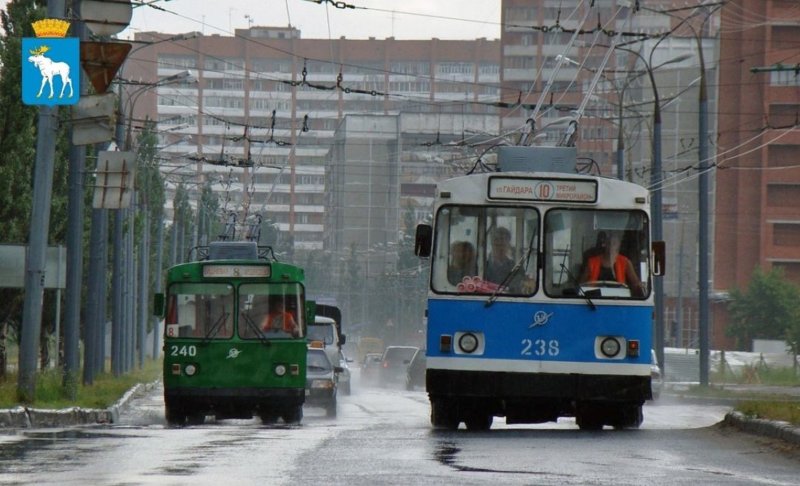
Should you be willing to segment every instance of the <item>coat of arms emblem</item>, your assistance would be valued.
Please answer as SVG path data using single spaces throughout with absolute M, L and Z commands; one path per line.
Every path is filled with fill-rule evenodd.
M 80 48 L 79 39 L 74 37 L 67 38 L 66 35 L 70 25 L 67 21 L 56 19 L 45 19 L 32 23 L 36 38 L 22 38 L 22 93 L 23 103 L 30 105 L 71 105 L 77 103 L 80 95 Z

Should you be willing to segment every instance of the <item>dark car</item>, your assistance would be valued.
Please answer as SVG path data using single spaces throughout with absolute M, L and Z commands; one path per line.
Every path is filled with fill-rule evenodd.
M 308 348 L 307 363 L 306 396 L 305 403 L 310 406 L 323 407 L 326 411 L 327 417 L 335 417 L 337 413 L 337 393 L 338 385 L 337 373 L 341 371 L 340 367 L 332 365 L 323 349 L 315 348 Z
M 412 346 L 390 346 L 385 349 L 382 359 L 379 375 L 381 385 L 405 384 L 407 369 L 414 355 L 420 348 Z
M 372 385 L 376 384 L 378 380 L 378 376 L 382 360 L 382 353 L 367 353 L 364 358 L 363 362 L 361 363 L 360 378 L 361 384 L 366 385 Z
M 418 349 L 415 353 L 408 366 L 406 378 L 406 389 L 410 391 L 416 388 L 424 388 L 426 385 L 425 381 L 426 377 L 426 353 L 425 349 Z

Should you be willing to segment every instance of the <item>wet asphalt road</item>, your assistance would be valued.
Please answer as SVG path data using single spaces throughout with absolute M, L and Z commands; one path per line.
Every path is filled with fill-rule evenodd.
M 326 484 L 358 485 L 395 484 L 530 484 L 651 485 L 655 484 L 796 485 L 800 476 L 800 455 L 798 451 L 718 425 L 728 410 L 725 406 L 681 403 L 668 397 L 645 406 L 645 422 L 640 430 L 586 432 L 578 430 L 573 419 L 561 419 L 558 423 L 507 426 L 502 419 L 496 419 L 491 431 L 478 433 L 461 430 L 450 432 L 433 431 L 429 424 L 429 406 L 424 391 L 361 387 L 356 376 L 352 396 L 340 396 L 338 418 L 329 420 L 322 410 L 307 408 L 300 426 L 264 426 L 257 420 L 208 421 L 205 425 L 180 429 L 165 427 L 160 387 L 133 401 L 121 416 L 121 422 L 112 426 L 88 426 L 65 429 L 25 429 L 0 431 L 0 484 L 105 485 L 167 484 L 171 485 Z

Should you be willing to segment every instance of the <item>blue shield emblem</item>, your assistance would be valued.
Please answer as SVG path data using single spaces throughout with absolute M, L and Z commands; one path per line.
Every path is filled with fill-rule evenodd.
M 79 39 L 75 37 L 68 38 L 22 38 L 22 100 L 25 105 L 72 105 L 78 102 L 80 94 L 80 54 Z

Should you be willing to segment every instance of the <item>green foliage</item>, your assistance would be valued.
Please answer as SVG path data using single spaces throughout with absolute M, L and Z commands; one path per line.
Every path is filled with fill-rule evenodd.
M 800 404 L 795 400 L 752 400 L 739 403 L 735 409 L 749 417 L 771 420 L 785 421 L 795 425 L 800 425 Z
M 746 290 L 735 289 L 731 291 L 731 302 L 728 307 L 731 323 L 725 333 L 736 338 L 739 349 L 749 348 L 753 339 L 785 339 L 789 336 L 796 336 L 800 331 L 800 289 L 784 278 L 780 269 L 773 269 L 767 272 L 757 268 L 754 272 Z
M 148 360 L 142 370 L 137 369 L 123 376 L 115 377 L 111 374 L 102 374 L 96 377 L 92 386 L 78 385 L 77 398 L 73 401 L 64 396 L 64 390 L 62 386 L 63 376 L 60 370 L 48 370 L 39 374 L 37 379 L 35 400 L 30 405 L 38 408 L 51 409 L 77 406 L 85 408 L 105 408 L 111 406 L 117 401 L 132 387 L 138 383 L 145 383 L 155 381 L 161 375 L 161 360 Z M 0 383 L 0 408 L 11 408 L 19 405 L 16 395 L 16 375 L 11 375 L 4 381 Z

